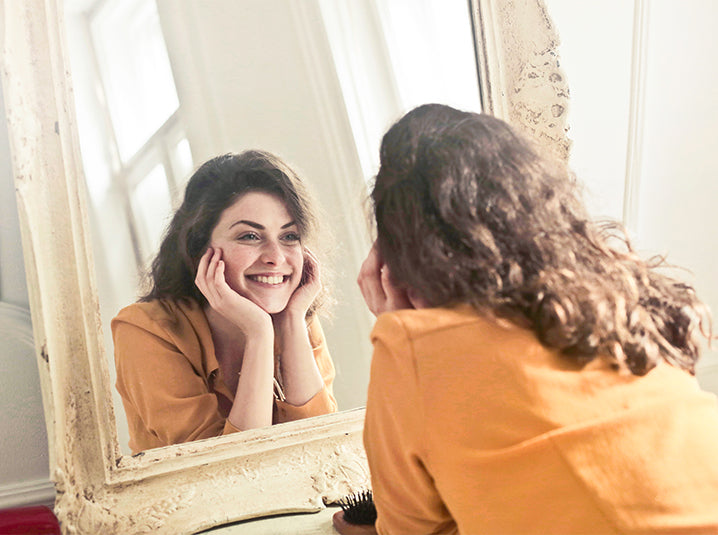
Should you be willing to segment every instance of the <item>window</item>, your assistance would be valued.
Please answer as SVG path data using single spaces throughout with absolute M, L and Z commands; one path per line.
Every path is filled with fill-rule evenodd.
M 120 207 L 127 228 L 118 230 L 116 221 L 100 232 L 104 241 L 126 242 L 134 255 L 140 274 L 157 251 L 163 230 L 193 165 L 190 148 L 185 132 L 180 105 L 162 32 L 155 0 L 103 0 L 95 1 L 71 0 L 65 6 L 83 162 L 88 188 L 98 224 L 102 227 L 102 213 L 111 206 Z
M 481 111 L 479 86 L 468 0 L 368 0 L 361 2 L 337 2 L 333 0 L 320 0 L 320 4 L 359 157 L 366 178 L 373 176 L 378 169 L 377 141 L 391 124 L 411 108 L 430 102 L 447 104 L 468 111 Z

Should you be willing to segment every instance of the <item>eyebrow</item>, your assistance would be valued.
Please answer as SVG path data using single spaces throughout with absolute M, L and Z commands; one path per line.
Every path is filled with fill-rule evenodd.
M 228 228 L 231 229 L 235 226 L 240 224 L 244 224 L 259 230 L 265 230 L 265 226 L 253 221 L 247 220 L 237 220 Z M 285 229 L 294 225 L 296 225 L 296 221 L 291 221 L 281 226 L 281 229 Z

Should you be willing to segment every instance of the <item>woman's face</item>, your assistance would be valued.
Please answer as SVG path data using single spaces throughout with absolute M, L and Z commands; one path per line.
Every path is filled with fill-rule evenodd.
M 210 237 L 210 247 L 221 249 L 225 267 L 225 279 L 229 286 L 236 292 L 255 303 L 268 313 L 273 314 L 283 311 L 291 296 L 300 283 L 303 271 L 304 257 L 298 226 L 289 213 L 285 204 L 279 197 L 265 192 L 248 192 L 239 197 L 235 202 L 223 211 Z

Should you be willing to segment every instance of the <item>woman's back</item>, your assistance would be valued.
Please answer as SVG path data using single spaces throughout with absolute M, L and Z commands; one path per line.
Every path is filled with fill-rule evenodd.
M 710 533 L 718 531 L 718 464 L 715 459 L 718 436 L 718 410 L 715 396 L 700 391 L 694 376 L 663 363 L 643 377 L 618 373 L 607 359 L 595 359 L 585 366 L 540 344 L 533 333 L 504 320 L 485 319 L 467 305 L 453 309 L 437 308 L 393 312 L 379 317 L 372 335 L 375 348 L 368 399 L 365 443 L 372 465 L 374 496 L 379 512 L 379 533 L 420 533 L 455 529 L 454 521 L 461 533 L 684 533 Z
M 693 375 L 703 342 L 712 337 L 711 314 L 690 286 L 661 272 L 665 259 L 644 259 L 631 246 L 619 224 L 600 224 L 590 217 L 581 199 L 580 188 L 570 170 L 498 118 L 430 103 L 410 111 L 387 131 L 381 144 L 381 164 L 372 193 L 378 238 L 362 267 L 358 281 L 370 310 L 379 316 L 373 333 L 374 353 L 367 405 L 365 441 L 377 508 L 379 533 L 627 533 L 718 533 L 718 406 L 715 396 L 701 391 Z

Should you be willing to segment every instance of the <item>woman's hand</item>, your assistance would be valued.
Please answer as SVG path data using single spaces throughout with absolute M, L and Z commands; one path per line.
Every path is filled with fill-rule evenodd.
M 351 524 L 344 519 L 344 510 L 335 512 L 332 518 L 333 526 L 340 535 L 378 535 L 374 524 L 369 525 Z
M 238 327 L 245 335 L 249 336 L 272 328 L 271 316 L 253 302 L 234 291 L 227 283 L 225 277 L 225 264 L 222 258 L 222 250 L 218 248 L 214 249 L 209 248 L 200 259 L 195 280 L 196 285 L 207 300 L 211 308 Z
M 282 350 L 280 357 L 280 367 L 285 399 L 291 405 L 300 406 L 306 403 L 322 390 L 324 383 L 316 362 L 310 340 L 305 319 L 308 310 L 321 290 L 320 270 L 318 261 L 312 252 L 305 248 L 302 281 L 293 293 L 283 311 L 272 316 L 276 335 Z
M 307 312 L 321 290 L 320 266 L 317 257 L 308 249 L 304 247 L 304 257 L 303 272 L 300 285 L 295 290 L 289 300 L 284 310 L 277 316 L 283 316 L 292 315 L 304 319 Z
M 212 310 L 237 327 L 245 338 L 241 363 L 241 374 L 238 379 L 233 405 L 228 416 L 230 423 L 240 430 L 256 428 L 271 425 L 273 405 L 272 382 L 274 369 L 273 346 L 274 335 L 271 316 L 250 300 L 240 295 L 227 284 L 225 277 L 225 266 L 220 248 L 209 248 L 201 258 L 198 266 L 195 283 L 208 302 Z
M 370 311 L 376 316 L 384 312 L 405 309 L 415 308 L 406 292 L 395 287 L 391 280 L 389 269 L 383 262 L 379 255 L 378 248 L 375 241 L 362 265 L 358 277 L 357 282 Z

